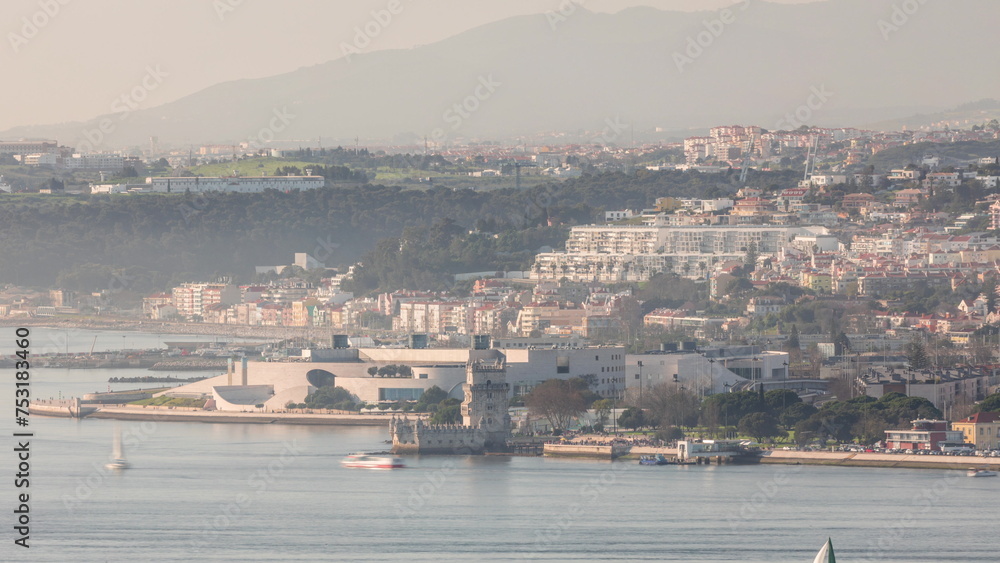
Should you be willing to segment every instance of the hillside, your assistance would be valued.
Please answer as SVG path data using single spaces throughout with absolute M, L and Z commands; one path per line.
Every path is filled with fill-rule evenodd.
M 992 0 L 955 0 L 925 3 L 891 31 L 882 24 L 892 21 L 894 3 L 889 0 L 842 0 L 791 5 L 752 2 L 725 15 L 719 12 L 682 13 L 636 8 L 613 14 L 593 14 L 582 9 L 555 25 L 542 15 L 517 17 L 486 25 L 434 44 L 403 50 L 366 53 L 267 78 L 227 82 L 159 107 L 134 112 L 117 126 L 102 148 L 145 144 L 151 134 L 166 143 L 262 141 L 315 139 L 318 135 L 340 139 L 383 139 L 403 143 L 490 136 L 515 136 L 554 131 L 576 131 L 575 137 L 609 143 L 624 143 L 627 128 L 646 133 L 657 127 L 671 130 L 727 123 L 756 123 L 769 128 L 808 103 L 814 88 L 829 93 L 809 111 L 809 122 L 820 125 L 857 126 L 924 113 L 995 95 L 1000 89 L 1000 75 L 985 70 L 982 54 L 998 50 L 1000 38 L 993 29 L 1000 14 L 1000 4 Z M 0 132 L 0 138 L 55 137 L 65 144 L 80 145 L 83 130 L 96 127 L 97 121 L 22 128 Z
M 0 199 L 0 236 L 6 243 L 0 247 L 0 283 L 63 287 L 80 291 L 113 290 L 146 291 L 164 289 L 181 281 L 204 280 L 225 274 L 242 283 L 250 282 L 255 265 L 288 264 L 294 252 L 307 252 L 331 266 L 351 264 L 383 239 L 445 226 L 444 234 L 427 247 L 438 262 L 419 262 L 399 268 L 402 276 L 431 269 L 427 276 L 439 281 L 451 273 L 527 267 L 538 247 L 562 245 L 566 230 L 549 224 L 591 223 L 604 209 L 645 208 L 660 196 L 715 197 L 735 192 L 734 176 L 642 171 L 633 175 L 601 174 L 522 190 L 502 189 L 485 192 L 440 188 L 412 190 L 374 185 L 336 187 L 302 192 L 249 194 L 159 194 L 108 196 L 12 196 Z M 793 186 L 798 172 L 766 173 L 759 177 L 762 185 Z M 474 228 L 484 234 L 465 236 Z

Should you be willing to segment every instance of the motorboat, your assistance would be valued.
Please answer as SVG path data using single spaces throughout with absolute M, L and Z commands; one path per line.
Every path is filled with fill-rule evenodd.
M 640 465 L 668 465 L 672 463 L 662 454 L 657 454 L 655 455 L 644 455 L 640 457 L 639 462 Z
M 999 474 L 995 471 L 978 468 L 970 468 L 967 473 L 967 476 L 972 477 L 995 477 Z
M 353 468 L 380 469 L 396 469 L 405 467 L 403 460 L 397 457 L 372 454 L 359 453 L 346 456 L 341 462 L 344 467 Z

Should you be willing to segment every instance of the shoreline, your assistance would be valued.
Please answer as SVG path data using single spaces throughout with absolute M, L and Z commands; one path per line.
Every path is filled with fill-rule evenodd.
M 84 416 L 88 418 L 133 421 L 219 423 L 232 424 L 278 424 L 324 426 L 389 426 L 391 417 L 387 415 L 315 414 L 281 413 L 247 413 L 169 409 L 116 406 L 101 408 Z M 1000 470 L 1000 458 L 985 458 L 977 456 L 941 456 L 840 452 L 805 452 L 774 450 L 765 450 L 759 459 L 759 464 L 831 466 L 838 467 L 962 470 L 974 468 Z M 676 449 L 645 446 L 634 446 L 626 453 L 614 457 L 616 461 L 634 463 L 640 456 L 661 453 L 669 457 L 677 455 Z M 608 451 L 581 451 L 553 456 L 561 459 L 600 460 L 612 461 L 610 447 L 604 446 Z M 35 415 L 54 418 L 67 418 L 68 414 L 35 411 Z M 573 449 L 602 449 L 595 446 L 586 447 L 566 444 Z
M 336 330 L 326 327 L 322 328 L 304 327 L 229 325 L 208 323 L 187 323 L 124 319 L 100 321 L 92 319 L 78 319 L 46 317 L 0 319 L 0 327 L 51 328 L 55 330 L 77 329 L 82 330 L 140 332 L 155 334 L 172 334 L 210 336 L 224 336 L 238 338 L 271 339 L 280 340 L 292 337 L 310 336 L 315 337 L 330 337 Z
M 169 409 L 116 406 L 114 407 L 101 407 L 83 418 L 135 421 L 220 423 L 312 425 L 317 426 L 389 426 L 391 416 L 386 415 L 315 414 L 281 413 L 272 413 L 205 411 L 200 409 L 182 410 L 181 408 Z M 38 415 L 58 418 L 69 416 L 52 413 L 37 412 Z
M 807 465 L 884 468 L 931 469 L 966 470 L 972 467 L 996 470 L 1000 469 L 1000 458 L 986 458 L 978 456 L 943 456 L 904 454 L 890 454 L 843 452 L 804 452 L 771 450 L 765 451 L 759 462 L 763 464 Z

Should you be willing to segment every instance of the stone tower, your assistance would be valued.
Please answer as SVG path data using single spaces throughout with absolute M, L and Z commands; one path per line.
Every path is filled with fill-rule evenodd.
M 486 450 L 503 450 L 510 435 L 511 422 L 508 413 L 508 396 L 509 386 L 506 381 L 505 355 L 496 350 L 472 350 L 467 365 L 467 379 L 463 387 L 465 398 L 461 406 L 461 411 L 464 426 L 477 428 L 484 438 L 484 446 Z

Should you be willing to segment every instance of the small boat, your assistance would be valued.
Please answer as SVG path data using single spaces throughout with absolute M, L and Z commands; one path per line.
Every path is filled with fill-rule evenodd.
M 353 468 L 380 469 L 396 469 L 405 467 L 403 460 L 397 457 L 361 453 L 359 454 L 351 454 L 344 458 L 341 463 L 344 467 Z
M 999 474 L 995 471 L 977 468 L 970 468 L 967 473 L 967 477 L 995 477 Z
M 655 456 L 645 455 L 641 456 L 639 460 L 639 465 L 669 465 L 671 462 L 662 454 L 656 454 Z
M 828 538 L 828 540 L 821 549 L 816 556 L 813 563 L 836 563 L 834 551 L 832 544 L 832 539 Z
M 105 466 L 106 469 L 113 470 L 122 470 L 130 468 L 131 464 L 126 460 L 123 452 L 120 427 L 116 426 L 113 441 L 113 450 L 111 459 Z

